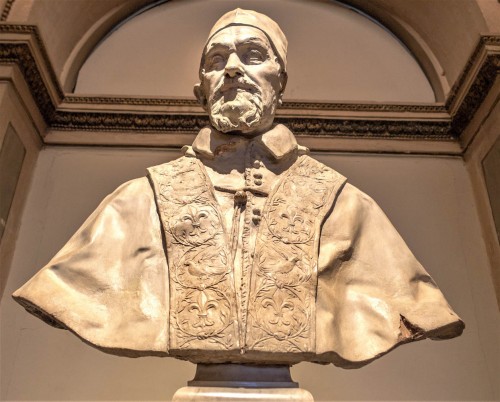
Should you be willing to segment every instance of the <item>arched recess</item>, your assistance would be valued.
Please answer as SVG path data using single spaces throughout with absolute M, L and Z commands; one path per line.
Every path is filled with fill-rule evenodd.
M 161 0 L 152 2 L 149 0 L 131 0 L 118 5 L 107 12 L 92 25 L 88 29 L 76 44 L 66 60 L 60 75 L 60 82 L 64 92 L 72 92 L 80 69 L 84 62 L 98 44 L 116 27 L 123 23 L 130 18 L 168 0 Z
M 374 0 L 370 3 L 360 0 L 339 0 L 339 2 L 369 17 L 390 31 L 408 48 L 420 65 L 430 83 L 437 102 L 444 102 L 450 86 L 442 68 L 437 58 L 427 44 L 413 27 L 406 23 L 394 13 L 379 5 L 384 0 Z M 60 77 L 64 92 L 72 92 L 75 85 L 80 68 L 93 50 L 109 33 L 129 19 L 159 4 L 164 3 L 170 0 L 159 0 L 152 3 L 143 0 L 132 0 L 116 7 L 109 11 L 91 26 L 74 47 L 65 63 Z M 331 3 L 335 0 L 312 0 L 324 3 Z
M 413 55 L 420 65 L 431 85 L 437 102 L 444 102 L 450 90 L 450 84 L 443 68 L 438 59 L 429 46 L 413 27 L 394 14 L 376 4 L 376 1 L 370 2 L 359 0 L 341 0 L 339 1 L 362 12 L 390 30 L 393 34 L 401 40 Z

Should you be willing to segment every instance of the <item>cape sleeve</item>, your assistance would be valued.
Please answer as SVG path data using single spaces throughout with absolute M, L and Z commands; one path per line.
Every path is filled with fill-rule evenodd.
M 168 338 L 168 272 L 159 220 L 152 189 L 146 177 L 127 182 L 106 198 L 54 258 L 30 280 L 13 294 L 14 299 L 32 313 L 55 327 L 68 329 L 90 344 L 106 352 L 133 357 L 143 355 L 163 355 L 167 353 Z
M 462 333 L 464 324 L 452 310 L 434 281 L 412 254 L 399 234 L 379 207 L 372 199 L 350 184 L 346 184 L 339 196 L 330 215 L 324 223 L 321 238 L 319 264 L 317 310 L 317 354 L 330 355 L 329 361 L 346 368 L 359 367 L 386 353 L 400 344 L 425 338 L 438 339 L 452 338 Z

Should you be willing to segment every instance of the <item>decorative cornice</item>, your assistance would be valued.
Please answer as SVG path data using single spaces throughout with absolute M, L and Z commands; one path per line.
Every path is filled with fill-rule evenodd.
M 82 131 L 128 131 L 132 132 L 136 131 L 145 132 L 196 132 L 209 123 L 208 117 L 192 115 L 160 114 L 130 113 L 100 112 L 75 112 L 59 111 L 55 114 L 50 127 L 59 130 L 71 131 L 75 130 Z
M 489 52 L 486 47 L 500 45 L 500 36 L 483 36 L 479 42 L 458 81 L 452 89 L 445 105 L 435 104 L 401 104 L 313 102 L 286 102 L 276 121 L 288 125 L 297 135 L 346 138 L 415 139 L 430 141 L 441 141 L 459 137 L 471 118 L 486 96 L 499 72 L 500 61 L 498 52 Z M 22 38 L 0 42 L 0 63 L 16 64 L 20 69 L 43 117 L 50 128 L 60 131 L 104 131 L 168 133 L 175 132 L 194 133 L 208 123 L 208 118 L 192 109 L 198 106 L 194 99 L 179 99 L 124 97 L 94 97 L 63 94 L 36 26 L 7 24 L 1 23 L 0 33 L 29 34 L 31 39 Z M 90 105 L 109 105 L 106 110 L 89 110 Z M 302 114 L 309 114 L 313 111 L 320 112 L 314 117 L 296 117 Z M 355 117 L 341 114 L 343 112 L 363 112 Z M 133 106 L 141 110 L 127 110 L 126 106 Z M 56 93 L 59 99 L 53 100 L 51 93 Z M 181 114 L 178 107 L 187 107 Z M 43 80 L 40 64 L 45 74 Z
M 458 94 L 465 84 L 468 77 L 469 77 L 474 66 L 478 64 L 480 56 L 485 47 L 489 45 L 493 45 L 500 46 L 500 35 L 485 35 L 481 36 L 476 46 L 471 55 L 467 61 L 465 66 L 462 71 L 458 79 L 453 86 L 448 95 L 445 105 L 448 112 L 456 100 Z
M 449 140 L 450 123 L 446 121 L 420 121 L 398 120 L 373 120 L 333 119 L 287 118 L 277 118 L 277 122 L 287 125 L 292 131 L 299 136 L 304 135 L 314 136 L 352 138 L 373 138 L 396 139 L 435 140 Z
M 0 23 L 0 33 L 29 34 L 34 40 L 35 44 L 39 51 L 43 60 L 44 65 L 45 65 L 51 81 L 51 86 L 53 86 L 60 98 L 63 99 L 65 95 L 62 90 L 57 77 L 50 61 L 50 58 L 47 51 L 38 29 L 37 26 L 24 24 L 16 24 Z M 39 69 L 33 56 L 31 49 L 27 49 L 30 54 L 30 62 L 32 62 L 30 66 L 25 66 L 31 69 Z M 0 56 L 0 62 L 4 61 Z M 1 41 L 0 45 L 3 44 Z
M 7 0 L 2 11 L 2 13 L 0 17 L 0 21 L 6 21 L 9 15 L 11 9 L 14 2 L 14 0 Z
M 157 98 L 128 97 L 98 96 L 82 96 L 67 94 L 64 100 L 65 103 L 72 104 L 95 104 L 118 105 L 156 106 L 197 106 L 200 104 L 194 99 L 179 99 Z
M 333 136 L 353 138 L 380 138 L 403 139 L 436 140 L 449 140 L 450 122 L 444 121 L 370 120 L 307 118 L 292 118 L 280 117 L 275 121 L 289 127 L 296 135 L 323 136 L 329 137 Z M 130 113 L 65 112 L 57 111 L 50 127 L 62 131 L 95 131 L 166 132 L 180 132 L 195 133 L 205 126 L 209 124 L 208 117 L 191 115 L 174 115 Z
M 461 103 L 456 112 L 452 117 L 452 121 L 450 134 L 454 137 L 458 138 L 470 122 L 494 83 L 496 78 L 500 73 L 500 54 L 496 54 L 487 56 L 470 88 Z
M 413 104 L 392 104 L 370 103 L 361 103 L 317 102 L 298 102 L 293 101 L 289 102 L 284 102 L 283 107 L 285 109 L 315 110 L 336 111 L 372 112 L 401 112 L 424 113 L 440 113 L 447 112 L 443 105 Z
M 7 64 L 13 64 L 17 65 L 23 75 L 35 101 L 44 119 L 48 124 L 52 121 L 56 108 L 49 94 L 49 92 L 43 80 L 29 47 L 26 43 L 0 43 L 0 63 Z
M 445 104 L 445 106 L 451 116 L 451 128 L 450 133 L 453 137 L 458 138 L 467 126 L 493 85 L 497 75 L 500 73 L 500 54 L 496 53 L 490 54 L 486 53 L 484 60 L 480 60 L 487 46 L 500 46 L 500 35 L 484 35 L 479 40 L 476 46 L 468 60 L 459 78 L 452 88 Z M 459 94 L 463 91 L 468 79 L 470 79 L 474 68 L 479 65 L 479 71 L 478 71 L 460 104 L 458 104 L 454 113 L 452 110 L 458 101 Z

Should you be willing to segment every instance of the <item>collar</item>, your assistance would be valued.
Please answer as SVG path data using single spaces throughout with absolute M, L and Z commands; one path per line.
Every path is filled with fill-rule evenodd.
M 268 151 L 275 160 L 279 160 L 302 147 L 299 147 L 293 134 L 285 125 L 278 124 L 264 134 L 248 139 L 243 136 L 239 135 L 221 133 L 209 125 L 200 130 L 192 145 L 192 150 L 212 159 L 218 154 L 218 150 L 222 149 L 226 146 L 246 142 L 249 144 L 255 142 Z

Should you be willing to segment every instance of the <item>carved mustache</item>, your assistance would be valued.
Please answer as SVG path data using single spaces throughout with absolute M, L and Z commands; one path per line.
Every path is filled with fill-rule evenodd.
M 215 97 L 220 97 L 226 92 L 232 89 L 242 89 L 252 93 L 256 93 L 260 94 L 260 87 L 248 78 L 246 77 L 236 77 L 232 78 L 225 77 L 221 81 L 217 86 L 214 91 Z

